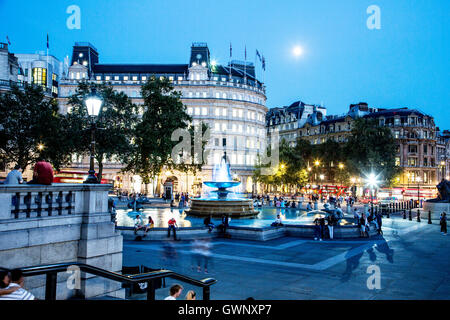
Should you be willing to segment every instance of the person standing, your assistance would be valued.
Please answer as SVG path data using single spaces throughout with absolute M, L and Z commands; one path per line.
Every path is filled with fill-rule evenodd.
M 23 184 L 23 179 L 22 174 L 20 171 L 20 165 L 16 165 L 13 170 L 9 172 L 4 182 L 4 184 L 13 185 Z
M 335 219 L 333 215 L 329 215 L 327 218 L 328 227 L 329 231 L 329 234 L 330 240 L 333 240 L 333 236 L 335 221 Z
M 380 211 L 379 210 L 376 214 L 377 230 L 378 234 L 381 235 L 383 234 L 382 229 L 382 215 Z
M 314 221 L 314 240 L 317 240 L 322 241 L 322 227 L 318 218 L 317 217 Z
M 447 235 L 447 227 L 446 212 L 442 212 L 444 213 L 441 213 L 440 220 L 441 232 L 443 235 Z
M 176 240 L 176 228 L 178 228 L 176 221 L 173 217 L 168 221 L 168 236 L 170 239 L 170 234 L 172 229 L 173 230 L 174 240 Z

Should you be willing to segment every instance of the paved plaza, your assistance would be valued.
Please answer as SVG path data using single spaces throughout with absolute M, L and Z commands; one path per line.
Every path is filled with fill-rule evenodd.
M 241 300 L 251 297 L 258 299 L 450 299 L 450 276 L 448 272 L 450 265 L 450 236 L 441 235 L 438 224 L 429 225 L 425 220 L 420 223 L 396 218 L 382 220 L 384 235 L 367 240 L 363 239 L 325 241 L 321 242 L 305 239 L 287 237 L 265 242 L 219 239 L 211 240 L 211 245 L 208 274 L 196 270 L 195 254 L 191 251 L 192 243 L 188 241 L 148 242 L 124 241 L 124 266 L 143 265 L 153 268 L 163 267 L 199 279 L 213 277 L 219 282 L 211 287 L 211 299 L 234 299 Z M 379 266 L 381 278 L 381 289 L 368 289 L 367 280 L 373 273 L 367 273 L 368 266 Z M 167 280 L 167 288 L 157 289 L 157 299 L 164 299 L 173 280 Z M 188 289 L 201 290 L 185 284 L 185 293 Z

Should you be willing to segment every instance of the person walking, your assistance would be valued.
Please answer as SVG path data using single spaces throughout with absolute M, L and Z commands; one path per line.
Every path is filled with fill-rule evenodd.
M 20 171 L 20 165 L 16 165 L 13 170 L 9 172 L 4 182 L 4 184 L 11 185 L 16 185 L 21 184 L 23 183 L 23 179 L 22 174 Z
M 446 235 L 447 235 L 447 227 L 446 212 L 442 212 L 440 218 L 441 234 Z

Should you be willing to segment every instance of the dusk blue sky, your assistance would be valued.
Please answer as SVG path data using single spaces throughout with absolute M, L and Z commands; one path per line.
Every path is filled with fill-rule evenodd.
M 71 50 L 75 41 L 89 41 L 98 49 L 101 63 L 188 63 L 191 42 L 207 42 L 212 56 L 222 63 L 228 63 L 229 43 L 233 43 L 233 59 L 244 59 L 244 44 L 247 48 L 248 60 L 255 61 L 255 48 L 265 55 L 267 66 L 264 77 L 267 88 L 267 104 L 269 108 L 288 105 L 297 100 L 327 106 L 329 115 L 347 112 L 349 104 L 364 101 L 375 107 L 404 107 L 417 108 L 434 116 L 437 124 L 443 129 L 450 129 L 449 117 L 450 85 L 450 1 L 446 0 L 283 0 L 276 1 L 256 0 L 163 0 L 146 1 L 142 0 L 32 1 L 0 0 L 0 41 L 5 42 L 7 34 L 12 43 L 11 52 L 30 53 L 46 49 L 46 33 L 50 38 L 50 53 L 61 60 L 67 55 L 71 56 Z M 81 8 L 81 30 L 68 30 L 66 8 L 73 3 Z M 366 25 L 367 16 L 366 10 L 372 4 L 381 8 L 381 30 L 369 30 Z M 292 55 L 294 45 L 303 46 L 304 54 L 297 58 Z

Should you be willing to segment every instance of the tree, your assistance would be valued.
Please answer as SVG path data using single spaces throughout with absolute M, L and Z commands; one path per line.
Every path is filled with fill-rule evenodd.
M 5 163 L 17 163 L 24 170 L 36 161 L 38 157 L 43 156 L 54 165 L 57 169 L 70 161 L 70 155 L 71 151 L 69 142 L 64 139 L 65 135 L 66 123 L 64 118 L 58 111 L 57 99 L 46 97 L 41 86 L 37 86 L 25 85 L 23 89 L 16 86 L 12 86 L 11 91 L 0 95 L 0 156 Z
M 187 128 L 188 124 L 192 119 L 186 112 L 186 108 L 181 101 L 181 93 L 174 90 L 173 84 L 166 78 L 160 79 L 153 76 L 141 87 L 141 94 L 144 99 L 142 120 L 137 124 L 134 131 L 135 139 L 131 156 L 125 170 L 133 172 L 140 175 L 145 183 L 149 183 L 151 178 L 159 174 L 164 166 L 171 163 L 170 157 L 172 149 L 178 142 L 170 140 L 172 133 L 177 129 L 183 129 Z
M 101 181 L 104 161 L 108 161 L 117 160 L 123 163 L 127 163 L 132 153 L 132 148 L 129 146 L 132 144 L 134 129 L 138 121 L 138 108 L 125 93 L 116 91 L 109 85 L 84 82 L 80 82 L 75 93 L 69 99 L 69 105 L 71 105 L 71 110 L 67 116 L 67 121 L 71 128 L 75 128 L 78 133 L 78 139 L 73 142 L 74 148 L 79 154 L 86 155 L 90 154 L 91 125 L 84 100 L 91 93 L 94 87 L 103 100 L 101 111 L 95 120 L 97 129 L 95 133 L 95 159 L 99 166 L 97 174 L 99 181 Z
M 380 126 L 375 119 L 363 118 L 359 118 L 354 121 L 352 131 L 344 149 L 345 156 L 347 159 L 347 165 L 350 173 L 364 176 L 372 172 L 379 174 L 381 179 L 387 184 L 391 184 L 393 179 L 401 170 L 395 163 L 395 158 L 397 145 L 390 129 L 384 126 Z

